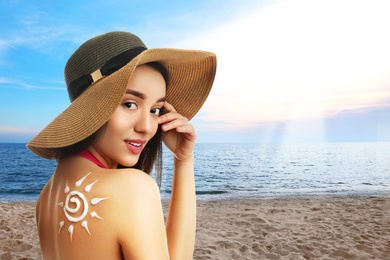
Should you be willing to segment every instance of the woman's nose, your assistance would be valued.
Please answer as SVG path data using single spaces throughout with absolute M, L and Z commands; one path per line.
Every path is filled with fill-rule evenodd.
M 135 131 L 137 132 L 144 133 L 148 133 L 152 132 L 153 128 L 152 118 L 151 117 L 150 112 L 146 113 L 140 113 L 140 115 L 136 123 L 135 127 Z

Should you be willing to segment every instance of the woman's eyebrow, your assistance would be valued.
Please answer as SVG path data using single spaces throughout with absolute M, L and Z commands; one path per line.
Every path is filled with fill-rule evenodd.
M 135 96 L 140 98 L 144 100 L 145 99 L 145 95 L 143 93 L 133 90 L 126 90 L 126 94 L 134 95 Z
M 166 101 L 166 99 L 164 96 L 162 99 L 161 97 L 158 101 L 157 99 L 157 103 L 164 102 Z
M 126 94 L 134 95 L 135 96 L 144 100 L 145 100 L 146 97 L 145 94 L 142 93 L 134 90 L 128 90 L 130 89 L 126 90 Z M 164 102 L 167 100 L 165 99 L 167 98 L 163 97 L 159 99 L 158 98 L 157 103 Z

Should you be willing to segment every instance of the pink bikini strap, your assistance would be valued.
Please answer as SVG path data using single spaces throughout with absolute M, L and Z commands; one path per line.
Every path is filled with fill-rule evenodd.
M 80 152 L 75 154 L 76 155 L 84 158 L 89 160 L 102 168 L 106 168 L 105 169 L 107 168 L 88 151 L 86 150 Z

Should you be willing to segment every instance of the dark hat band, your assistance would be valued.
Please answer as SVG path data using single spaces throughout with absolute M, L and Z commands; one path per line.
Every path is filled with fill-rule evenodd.
M 101 77 L 110 75 L 118 70 L 127 64 L 133 59 L 141 53 L 147 49 L 143 47 L 137 47 L 121 53 L 107 61 L 101 68 L 94 72 L 90 74 L 82 76 L 76 79 L 69 84 L 68 88 L 68 92 L 71 103 L 79 96 L 92 84 L 97 81 Z M 98 77 L 94 77 L 97 73 Z

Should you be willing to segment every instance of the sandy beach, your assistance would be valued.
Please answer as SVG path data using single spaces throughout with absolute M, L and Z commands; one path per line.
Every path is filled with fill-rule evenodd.
M 317 198 L 292 198 L 215 201 L 198 201 L 198 215 L 197 234 L 194 258 L 199 260 L 212 259 L 339 259 L 390 259 L 390 197 L 355 198 L 341 197 L 343 198 L 321 197 Z M 0 204 L 0 259 L 41 259 L 37 232 L 35 226 L 35 203 L 24 203 Z M 166 211 L 168 203 L 164 202 L 164 210 Z

